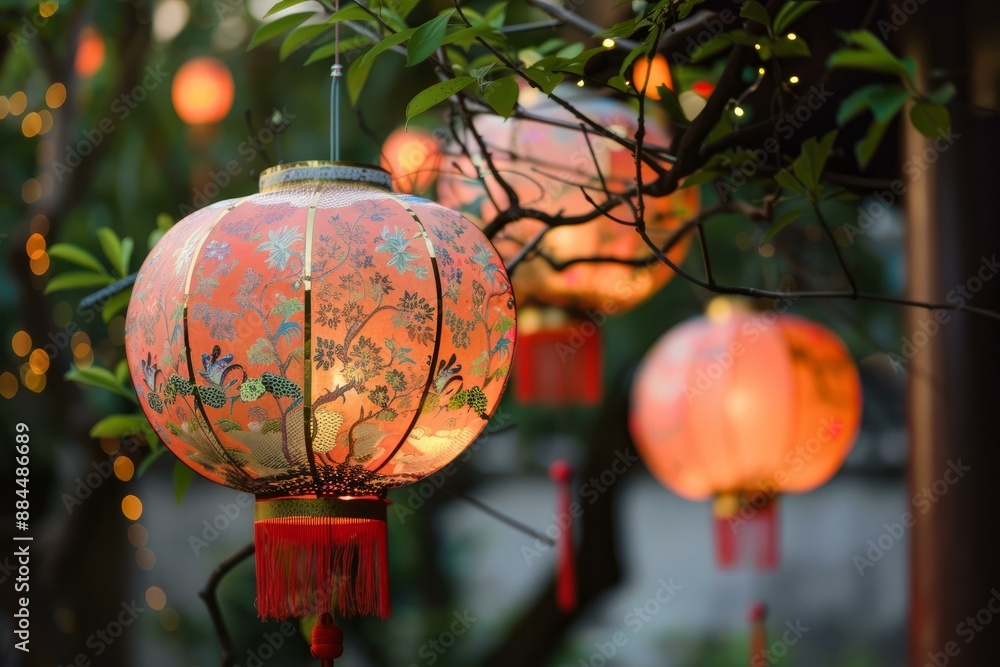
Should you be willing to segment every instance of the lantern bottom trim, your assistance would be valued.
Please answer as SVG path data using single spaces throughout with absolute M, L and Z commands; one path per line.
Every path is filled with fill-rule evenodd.
M 258 614 L 263 618 L 279 618 L 317 616 L 336 610 L 341 616 L 370 615 L 386 618 L 390 615 L 386 510 L 387 500 L 376 497 L 344 498 L 295 498 L 258 500 L 255 505 L 255 531 Z
M 763 494 L 746 495 L 740 494 L 720 494 L 715 501 L 713 509 L 715 524 L 717 566 L 724 569 L 732 568 L 745 561 L 752 553 L 758 570 L 768 570 L 777 567 L 779 559 L 779 524 L 777 508 L 777 497 L 768 497 Z

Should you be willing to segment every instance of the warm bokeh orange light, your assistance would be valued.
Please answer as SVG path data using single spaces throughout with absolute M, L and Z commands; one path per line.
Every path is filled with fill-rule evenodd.
M 114 472 L 117 478 L 122 481 L 127 481 L 131 480 L 134 474 L 135 468 L 133 463 L 129 457 L 123 455 L 116 458 L 114 462 Z
M 44 236 L 34 232 L 28 239 L 26 243 L 26 253 L 30 259 L 36 259 L 45 253 L 47 245 Z
M 167 599 L 164 591 L 159 586 L 152 586 L 147 589 L 145 596 L 146 601 L 150 608 L 154 610 L 159 611 L 165 607 Z
M 5 372 L 0 375 L 0 395 L 7 399 L 11 399 L 16 395 L 18 388 L 18 382 L 16 377 L 10 372 Z
M 147 529 L 140 524 L 135 523 L 129 526 L 127 533 L 129 541 L 135 548 L 142 548 L 147 544 L 149 535 Z
M 25 137 L 30 138 L 39 134 L 42 128 L 42 119 L 38 112 L 30 112 L 23 117 L 21 125 L 21 132 Z
M 141 501 L 134 495 L 129 494 L 124 497 L 122 501 L 121 507 L 123 515 L 130 520 L 135 521 L 141 517 L 143 509 Z
M 81 30 L 74 66 L 78 76 L 85 79 L 93 76 L 102 67 L 105 56 L 105 44 L 102 36 L 93 27 L 88 27 Z
M 50 259 L 47 253 L 43 252 L 39 257 L 31 259 L 29 263 L 31 271 L 36 275 L 44 275 L 48 270 L 50 266 Z
M 226 117 L 232 106 L 235 94 L 233 78 L 227 66 L 221 61 L 212 57 L 199 57 L 187 61 L 178 71 L 173 80 L 171 91 L 171 97 L 174 108 L 181 120 L 191 125 L 205 125 L 217 123 Z
M 50 359 L 47 353 L 43 350 L 39 348 L 34 350 L 29 357 L 29 361 L 32 371 L 39 375 L 42 375 L 47 372 L 50 364 Z
M 65 102 L 67 93 L 64 83 L 57 82 L 50 85 L 46 92 L 45 99 L 47 105 L 52 109 L 59 108 Z
M 9 111 L 11 115 L 18 116 L 25 111 L 27 104 L 27 95 L 22 91 L 16 91 L 10 96 L 8 101 Z
M 381 153 L 381 166 L 393 175 L 393 186 L 398 191 L 416 194 L 424 193 L 433 185 L 440 167 L 442 156 L 436 140 L 429 132 L 416 128 L 405 129 L 400 128 L 393 131 L 384 142 Z
M 14 334 L 11 341 L 12 349 L 16 355 L 23 357 L 28 355 L 32 347 L 32 340 L 29 334 L 25 331 L 21 330 Z
M 644 89 L 647 97 L 653 100 L 662 99 L 657 87 L 664 86 L 668 89 L 673 90 L 673 84 L 667 60 L 663 55 L 657 55 L 651 60 L 645 57 L 641 57 L 635 61 L 633 67 L 632 82 L 640 91 Z
M 25 203 L 32 204 L 39 200 L 42 194 L 41 184 L 36 178 L 31 178 L 24 182 L 22 186 L 22 198 Z

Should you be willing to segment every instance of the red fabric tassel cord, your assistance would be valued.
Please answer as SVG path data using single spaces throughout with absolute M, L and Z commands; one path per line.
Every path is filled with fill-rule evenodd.
M 515 384 L 516 398 L 520 403 L 559 406 L 576 404 L 593 405 L 600 402 L 603 384 L 601 335 L 598 327 L 588 320 L 571 320 L 563 324 L 531 332 L 519 332 L 515 362 Z
M 564 528 L 559 533 L 558 542 L 556 596 L 559 609 L 565 613 L 575 609 L 577 594 L 575 564 L 575 552 L 573 518 L 571 511 L 570 481 L 572 477 L 572 469 L 566 461 L 558 460 L 551 464 L 549 471 L 551 479 L 557 483 L 557 523 Z
M 390 614 L 388 571 L 387 530 L 385 520 L 366 518 L 308 516 L 259 519 L 255 522 L 258 614 L 263 618 L 319 616 L 332 610 L 334 603 L 341 616 L 373 615 L 385 618 Z
M 757 568 L 761 570 L 774 569 L 779 563 L 779 522 L 777 508 L 777 498 L 766 498 L 762 495 L 748 499 L 740 496 L 725 494 L 715 500 L 714 513 L 717 566 L 723 569 L 736 567 L 753 557 Z

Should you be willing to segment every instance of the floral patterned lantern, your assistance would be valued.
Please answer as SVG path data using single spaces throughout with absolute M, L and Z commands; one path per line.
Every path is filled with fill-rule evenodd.
M 834 334 L 809 320 L 768 311 L 756 314 L 730 301 L 718 299 L 710 303 L 707 317 L 694 318 L 669 331 L 646 355 L 633 385 L 630 427 L 641 457 L 658 480 L 680 496 L 695 501 L 715 496 L 717 553 L 720 564 L 728 567 L 736 562 L 738 541 L 757 540 L 757 566 L 770 567 L 777 562 L 776 496 L 783 492 L 805 493 L 823 484 L 840 468 L 856 438 L 861 416 L 861 388 L 857 370 L 845 346 Z
M 572 402 L 594 403 L 599 400 L 601 385 L 599 327 L 607 317 L 641 304 L 673 277 L 673 270 L 649 257 L 651 252 L 632 226 L 614 221 L 635 218 L 625 202 L 588 223 L 551 228 L 537 245 L 537 254 L 521 262 L 512 278 L 521 303 L 544 311 L 554 307 L 561 312 L 544 312 L 523 321 L 538 328 L 522 327 L 516 377 L 518 398 L 525 402 L 563 403 Z M 476 127 L 488 145 L 497 171 L 518 195 L 521 206 L 572 217 L 593 212 L 593 201 L 603 202 L 605 185 L 612 192 L 622 192 L 635 185 L 635 164 L 632 152 L 614 141 L 580 131 L 577 118 L 547 98 L 530 98 L 536 91 L 522 90 L 521 102 L 532 114 L 572 125 L 564 128 L 537 121 L 483 116 L 476 119 Z M 464 213 L 483 227 L 498 213 L 493 200 L 506 207 L 507 197 L 480 154 L 473 153 L 474 162 L 459 157 L 438 179 L 438 200 Z M 686 188 L 664 198 L 645 198 L 645 220 L 651 241 L 662 246 L 683 221 L 696 214 L 699 204 L 698 188 Z M 574 89 L 564 92 L 581 112 L 622 137 L 633 137 L 637 128 L 637 113 L 625 103 L 610 98 L 588 97 Z M 493 240 L 502 256 L 509 262 L 546 228 L 543 222 L 526 219 L 506 225 Z M 646 123 L 646 146 L 669 146 L 669 136 L 652 120 Z M 687 239 L 675 244 L 667 254 L 674 263 L 680 263 L 687 253 Z M 581 261 L 593 257 L 627 260 L 652 259 L 647 266 L 636 266 L 608 261 Z M 656 176 L 650 166 L 642 169 L 647 182 Z
M 185 463 L 210 480 L 254 494 L 258 609 L 262 617 L 315 616 L 330 611 L 388 616 L 385 492 L 428 476 L 452 461 L 483 430 L 503 391 L 514 345 L 514 299 L 501 260 L 483 234 L 457 213 L 427 200 L 391 192 L 386 171 L 343 163 L 312 162 L 283 165 L 261 173 L 259 194 L 214 204 L 183 219 L 162 238 L 139 271 L 126 323 L 126 345 L 133 379 L 146 415 L 168 447 Z

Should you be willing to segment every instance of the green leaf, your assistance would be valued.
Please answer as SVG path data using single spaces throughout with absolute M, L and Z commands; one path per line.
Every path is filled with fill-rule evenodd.
M 713 38 L 703 45 L 700 45 L 691 52 L 691 62 L 694 64 L 701 62 L 727 49 L 731 48 L 733 41 L 724 33 Z
M 835 130 L 826 134 L 819 140 L 815 137 L 811 137 L 802 143 L 800 156 L 794 162 L 795 177 L 804 184 L 814 195 L 818 195 L 822 173 L 836 137 L 837 131 Z
M 442 46 L 451 44 L 455 44 L 464 48 L 468 48 L 477 38 L 482 37 L 489 41 L 501 35 L 492 25 L 484 24 L 479 26 L 462 28 L 451 33 L 445 36 L 441 43 Z
M 839 107 L 836 120 L 839 126 L 843 126 L 852 118 L 870 106 L 871 98 L 875 92 L 881 90 L 884 86 L 881 84 L 872 84 L 856 90 L 843 100 Z
M 279 18 L 271 22 L 263 24 L 256 30 L 246 50 L 250 50 L 263 43 L 277 37 L 287 31 L 297 26 L 315 15 L 311 12 L 302 12 Z
M 267 18 L 274 14 L 306 1 L 307 0 L 280 0 L 264 14 L 264 18 Z
M 308 42 L 327 31 L 328 27 L 322 24 L 312 24 L 301 26 L 290 32 L 281 45 L 279 52 L 279 61 L 284 61 L 289 55 Z
M 103 287 L 109 285 L 114 282 L 114 278 L 105 274 L 100 274 L 87 271 L 71 271 L 54 276 L 48 282 L 44 290 L 46 294 L 63 290 L 98 287 Z
M 517 84 L 513 77 L 506 77 L 494 81 L 490 83 L 484 88 L 483 93 L 486 100 L 494 110 L 502 117 L 507 118 L 511 115 L 517 102 L 519 89 Z
M 689 176 L 685 177 L 681 186 L 681 189 L 694 186 L 713 181 L 723 175 L 724 171 L 713 169 L 702 169 Z
M 345 21 L 375 21 L 376 19 L 362 6 L 358 4 L 350 4 L 336 12 L 325 21 L 326 26 Z
M 116 365 L 114 375 L 116 379 L 122 386 L 126 386 L 129 381 L 129 368 L 127 359 L 123 359 Z
M 862 167 L 866 167 L 873 156 L 875 151 L 880 143 L 889 125 L 889 121 L 876 121 L 872 123 L 866 136 L 855 145 L 855 152 L 858 163 Z
M 135 403 L 139 403 L 135 393 L 129 388 L 124 387 L 110 371 L 104 368 L 94 366 L 87 369 L 74 367 L 64 375 L 66 380 L 73 381 L 101 388 L 124 397 Z
M 954 97 L 956 90 L 955 85 L 949 82 L 945 84 L 940 88 L 927 96 L 927 100 L 935 104 L 946 104 Z
M 371 48 L 362 56 L 360 60 L 365 62 L 369 62 L 386 51 L 408 39 L 417 29 L 416 27 L 395 33 L 386 37 Z
M 435 84 L 419 93 L 407 104 L 406 111 L 407 121 L 440 103 L 459 92 L 475 81 L 475 77 L 464 75 Z
M 771 27 L 771 19 L 765 7 L 760 3 L 754 0 L 749 0 L 743 4 L 740 13 L 740 17 L 752 20 L 765 26 L 770 33 Z
M 679 103 L 679 99 L 676 93 L 664 85 L 661 85 L 656 88 L 660 96 L 660 105 L 666 112 L 672 121 L 679 122 L 686 122 L 687 120 L 682 108 Z
M 784 4 L 774 17 L 773 28 L 776 34 L 782 34 L 793 24 L 815 6 L 821 3 L 817 1 L 792 1 Z
M 149 429 L 149 425 L 145 417 L 140 414 L 118 414 L 105 417 L 96 423 L 91 429 L 89 435 L 94 438 L 117 437 L 128 435 L 135 435 Z
M 896 115 L 910 97 L 910 93 L 904 88 L 900 86 L 893 85 L 884 87 L 880 90 L 873 92 L 871 98 L 870 107 L 875 118 L 880 121 L 885 121 L 890 119 Z
M 113 296 L 105 302 L 102 311 L 102 320 L 107 324 L 120 312 L 127 308 L 133 290 L 129 289 Z
M 564 74 L 547 71 L 538 67 L 536 62 L 536 65 L 525 70 L 525 75 L 533 82 L 538 85 L 544 93 L 550 94 L 555 88 L 565 78 Z
M 845 33 L 842 33 L 842 37 L 849 43 L 854 44 L 869 52 L 883 55 L 895 59 L 896 57 L 886 46 L 882 40 L 871 32 L 866 30 L 859 30 Z
M 412 66 L 423 61 L 441 46 L 447 32 L 448 23 L 454 10 L 448 10 L 417 28 L 408 42 L 407 47 L 407 66 Z
M 779 185 L 786 189 L 792 190 L 804 196 L 807 194 L 807 188 L 794 176 L 786 170 L 781 170 L 775 175 L 775 179 Z
M 909 78 L 909 73 L 903 63 L 890 54 L 888 55 L 864 50 L 852 49 L 843 49 L 831 54 L 827 62 L 829 67 L 842 67 L 888 73 Z
M 947 138 L 950 134 L 950 115 L 948 111 L 943 105 L 926 102 L 918 102 L 910 109 L 910 119 L 915 128 L 925 137 L 934 138 Z
M 177 505 L 180 506 L 184 496 L 191 485 L 193 481 L 195 474 L 193 470 L 179 460 L 175 462 L 173 473 L 173 479 L 175 498 Z
M 168 213 L 160 213 L 156 218 L 156 224 L 158 229 L 165 232 L 172 228 L 175 223 L 174 219 Z
M 352 106 L 356 104 L 363 89 L 374 63 L 374 59 L 365 60 L 364 58 L 359 58 L 354 61 L 348 69 L 346 80 L 349 99 Z
M 778 57 L 807 57 L 811 55 L 808 45 L 805 40 L 800 37 L 794 40 L 780 37 L 771 42 L 771 55 Z M 770 55 L 768 57 L 763 59 L 769 59 Z
M 134 242 L 131 237 L 127 237 L 121 240 L 121 264 L 123 277 L 129 273 L 132 255 L 134 248 Z
M 58 243 L 49 247 L 47 251 L 50 257 L 62 259 L 103 274 L 108 274 L 106 268 L 90 253 L 77 246 L 65 243 Z
M 121 241 L 115 232 L 111 228 L 105 227 L 97 229 L 97 234 L 100 244 L 105 255 L 112 266 L 121 276 L 125 276 L 125 270 L 121 263 L 122 255 Z
M 760 245 L 769 242 L 780 230 L 804 216 L 799 210 L 791 209 L 786 211 L 775 220 L 767 231 Z
M 145 456 L 143 458 L 138 468 L 138 476 L 142 476 L 154 462 L 158 460 L 167 450 L 166 448 L 162 446 L 158 448 L 151 448 L 151 452 Z

